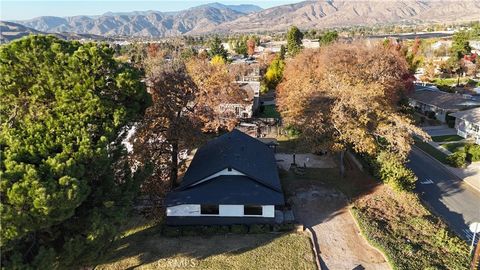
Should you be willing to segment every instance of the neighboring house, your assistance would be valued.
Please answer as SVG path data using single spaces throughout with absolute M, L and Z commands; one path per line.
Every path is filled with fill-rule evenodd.
M 234 114 L 238 118 L 243 119 L 252 118 L 259 106 L 260 88 L 260 81 L 261 77 L 259 73 L 259 69 L 255 63 L 249 63 L 237 61 L 237 63 L 244 63 L 249 65 L 250 71 L 248 75 L 240 76 L 235 81 L 240 87 L 240 89 L 246 93 L 246 98 L 243 103 L 230 103 L 222 104 L 220 107 L 221 112 L 227 114 Z
M 442 122 L 448 122 L 446 121 L 454 118 L 448 116 L 449 114 L 463 110 L 478 107 L 480 107 L 480 102 L 472 99 L 472 98 L 465 95 L 448 93 L 440 91 L 434 91 L 424 88 L 424 90 L 418 90 L 409 97 L 409 104 L 419 112 L 429 116 L 433 116 Z
M 319 48 L 320 46 L 320 42 L 317 40 L 303 39 L 302 42 L 303 47 L 308 49 L 309 48 Z
M 276 211 L 276 208 L 284 206 L 284 197 L 277 169 L 276 161 L 273 151 L 270 147 L 256 139 L 237 130 L 234 130 L 209 142 L 197 151 L 178 188 L 167 194 L 165 201 L 166 207 L 166 224 L 171 225 L 181 225 L 200 224 L 204 225 L 217 224 L 249 224 L 264 223 L 273 224 L 277 218 L 281 217 L 281 211 Z
M 451 114 L 451 116 L 456 118 L 455 122 L 455 126 L 458 135 L 465 138 L 469 138 L 474 139 L 475 143 L 480 144 L 480 108 L 473 109 L 462 111 Z

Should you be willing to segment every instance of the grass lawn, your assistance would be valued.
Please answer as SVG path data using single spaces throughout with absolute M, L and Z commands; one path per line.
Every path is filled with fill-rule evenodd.
M 316 266 L 309 238 L 303 234 L 292 233 L 276 234 L 272 233 L 256 234 L 229 234 L 205 236 L 192 236 L 170 237 L 162 236 L 160 232 L 161 227 L 136 216 L 122 237 L 115 242 L 109 252 L 97 262 L 96 269 L 217 269 L 315 269 Z
M 463 142 L 458 142 L 460 143 L 451 143 L 443 144 L 440 146 L 446 149 L 452 153 L 457 152 L 457 151 L 462 149 L 467 144 Z
M 333 186 L 347 195 L 351 198 L 352 212 L 360 225 L 363 234 L 371 244 L 380 249 L 387 257 L 394 269 L 467 269 L 469 261 L 468 256 L 468 245 L 448 229 L 446 224 L 427 210 L 414 193 L 399 193 L 395 192 L 387 186 L 377 182 L 370 176 L 351 166 L 346 172 L 346 176 L 342 179 L 338 173 L 338 169 L 306 169 L 305 176 L 296 176 L 297 180 L 320 181 Z M 283 182 L 292 182 L 291 176 L 281 173 Z
M 419 147 L 419 148 L 427 153 L 436 159 L 445 164 L 447 164 L 447 155 L 442 152 L 441 152 L 434 147 L 429 144 L 418 139 L 414 138 L 415 142 L 415 146 Z
M 280 118 L 280 114 L 279 113 L 276 109 L 276 106 L 274 105 L 265 105 L 264 108 L 263 112 L 260 113 L 259 117 L 268 118 Z
M 456 85 L 458 81 L 458 78 L 454 77 L 456 78 L 437 78 L 433 79 L 433 83 L 437 84 L 438 85 L 447 85 L 449 86 Z M 469 80 L 470 79 L 466 77 L 462 77 L 461 79 L 460 77 L 460 84 L 465 83 L 467 83 Z
M 445 135 L 443 136 L 436 136 L 432 137 L 432 140 L 435 142 L 451 142 L 460 141 L 465 139 L 457 135 Z

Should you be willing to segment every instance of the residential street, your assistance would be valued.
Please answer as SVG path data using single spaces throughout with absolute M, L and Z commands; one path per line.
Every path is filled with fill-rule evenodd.
M 454 231 L 466 240 L 471 240 L 472 235 L 468 229 L 468 224 L 475 222 L 480 222 L 480 193 L 451 173 L 437 161 L 420 150 L 414 147 L 409 157 L 410 161 L 407 166 L 412 169 L 418 177 L 417 190 L 421 197 L 437 214 L 441 215 Z

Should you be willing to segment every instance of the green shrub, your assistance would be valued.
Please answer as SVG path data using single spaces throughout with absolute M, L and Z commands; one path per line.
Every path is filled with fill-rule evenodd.
M 185 236 L 196 236 L 203 235 L 205 230 L 206 230 L 206 227 L 198 226 L 183 226 L 182 229 L 182 235 Z
M 163 235 L 169 237 L 176 237 L 181 236 L 182 233 L 180 227 L 176 227 L 166 226 L 163 229 Z
M 228 226 L 210 225 L 211 226 L 207 226 L 203 227 L 202 232 L 207 235 L 213 235 L 224 234 L 229 233 L 229 228 Z
M 467 153 L 463 150 L 460 150 L 451 155 L 447 157 L 447 163 L 452 166 L 457 168 L 464 167 L 466 164 Z
M 480 145 L 476 145 L 472 144 L 471 145 L 467 145 L 465 148 L 467 152 L 467 159 L 469 162 L 473 162 L 480 161 Z
M 246 225 L 242 225 L 238 224 L 236 225 L 232 225 L 231 228 L 231 232 L 233 233 L 240 234 L 244 234 L 248 232 L 248 227 Z
M 265 233 L 270 232 L 270 226 L 265 224 L 252 224 L 254 225 L 250 225 L 249 233 L 256 234 Z
M 295 224 L 291 223 L 285 223 L 281 224 L 277 224 L 273 226 L 272 230 L 276 232 L 289 232 L 294 230 L 295 228 Z
M 415 183 L 417 179 L 414 173 L 410 169 L 406 168 L 404 164 L 401 159 L 394 154 L 389 152 L 381 152 L 376 159 L 376 168 L 375 172 L 376 176 L 380 178 L 384 183 L 390 186 L 394 189 L 398 191 L 412 191 L 415 187 Z

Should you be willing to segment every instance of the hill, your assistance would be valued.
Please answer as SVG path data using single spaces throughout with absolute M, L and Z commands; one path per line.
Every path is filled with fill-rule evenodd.
M 100 40 L 105 40 L 109 39 L 102 36 L 90 34 L 80 34 L 67 32 L 53 33 L 49 33 L 40 31 L 15 23 L 3 21 L 0 21 L 0 43 L 6 43 L 19 38 L 32 34 L 48 34 L 53 35 L 59 38 L 67 40 L 79 40 L 83 39 Z
M 25 21 L 18 22 L 26 26 L 44 32 L 72 32 L 84 34 L 92 34 L 110 36 L 156 37 L 174 36 L 191 32 L 200 31 L 204 29 L 212 29 L 216 26 L 224 22 L 231 21 L 252 12 L 262 9 L 252 5 L 224 5 L 217 3 L 212 4 L 204 5 L 176 12 L 143 11 L 138 11 L 127 13 L 118 13 L 108 12 L 99 16 L 84 16 L 60 17 L 44 16 Z
M 278 30 L 283 30 L 292 25 L 296 25 L 303 29 L 312 28 L 320 29 L 330 27 L 340 27 L 358 25 L 372 25 L 398 23 L 450 22 L 478 20 L 480 12 L 480 0 L 464 1 L 451 1 L 447 0 L 429 1 L 380 1 L 376 0 L 365 1 L 332 0 L 330 1 L 306 1 L 294 4 L 278 6 L 238 18 L 232 21 L 223 23 L 215 28 L 216 31 L 229 32 L 248 32 Z
M 145 11 L 123 12 L 118 13 L 110 12 L 97 16 L 85 16 L 59 17 L 45 16 L 18 22 L 27 27 L 44 32 L 69 32 L 107 36 L 152 37 L 165 37 L 186 34 L 201 34 L 239 32 L 282 31 L 292 25 L 296 25 L 303 29 L 313 28 L 318 29 L 333 27 L 345 27 L 357 25 L 405 24 L 453 22 L 479 20 L 480 8 L 480 0 L 462 1 L 440 0 L 411 0 L 389 1 L 372 0 L 367 1 L 329 0 L 305 1 L 298 3 L 278 6 L 263 10 L 259 7 L 254 5 L 226 5 L 218 3 L 212 3 L 174 12 Z

